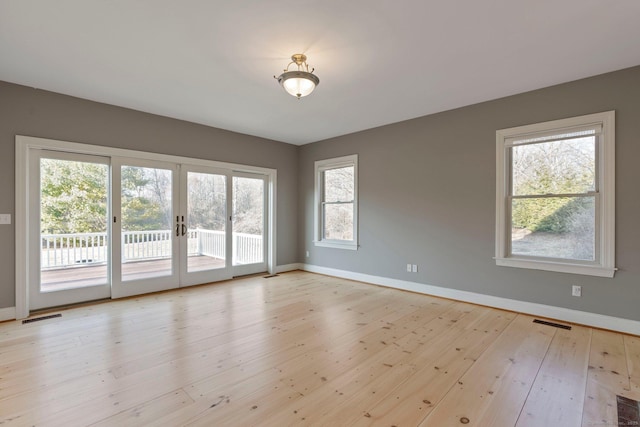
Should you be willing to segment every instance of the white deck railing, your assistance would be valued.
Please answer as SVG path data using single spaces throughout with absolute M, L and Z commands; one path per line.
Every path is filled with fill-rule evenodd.
M 42 234 L 41 268 L 46 269 L 75 266 L 103 264 L 107 263 L 107 233 L 80 233 L 76 234 Z M 171 257 L 172 230 L 152 230 L 150 231 L 127 231 L 122 233 L 122 250 L 123 262 L 132 262 L 145 260 L 164 259 Z M 220 259 L 225 259 L 225 232 L 201 229 L 188 230 L 188 256 L 208 256 Z M 233 233 L 233 264 L 249 264 L 263 261 L 263 240 L 261 235 L 255 235 L 240 233 Z
M 41 234 L 42 245 L 41 256 L 41 267 L 46 268 L 62 266 L 81 265 L 106 262 L 107 257 L 106 246 L 107 233 L 85 233 L 81 234 Z

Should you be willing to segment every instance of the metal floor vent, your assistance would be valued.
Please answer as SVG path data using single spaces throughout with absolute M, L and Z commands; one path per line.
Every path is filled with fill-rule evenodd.
M 620 426 L 640 426 L 640 402 L 621 396 L 617 395 L 617 402 L 618 424 Z
M 55 314 L 44 316 L 38 317 L 36 318 L 26 319 L 22 321 L 22 324 L 32 323 L 33 322 L 45 320 L 53 318 L 62 317 L 62 314 L 58 313 L 59 314 Z
M 569 330 L 573 329 L 572 328 L 571 326 L 561 324 L 545 321 L 539 319 L 535 319 L 534 318 L 533 323 L 537 323 L 546 325 L 558 328 Z
M 263 276 L 263 278 L 270 278 L 279 276 L 279 274 L 270 274 L 272 275 Z

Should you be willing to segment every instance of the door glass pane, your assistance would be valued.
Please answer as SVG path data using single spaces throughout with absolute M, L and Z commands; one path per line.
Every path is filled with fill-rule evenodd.
M 187 214 L 188 236 L 188 252 L 187 271 L 191 272 L 225 268 L 226 228 L 226 177 L 222 175 L 203 173 L 187 172 Z
M 234 265 L 252 264 L 264 262 L 264 179 L 233 177 L 233 255 L 232 260 Z
M 107 266 L 109 249 L 107 235 L 108 217 L 108 165 L 96 163 L 42 158 L 40 162 L 40 235 L 41 248 L 40 291 L 45 292 L 108 284 Z
M 121 166 L 121 214 L 122 236 L 122 280 L 126 281 L 172 275 L 172 264 L 173 215 L 172 208 L 172 171 L 164 169 L 132 166 Z
M 595 197 L 552 197 L 550 198 L 536 198 L 516 199 L 512 200 L 512 254 L 539 257 L 559 258 L 575 260 L 591 261 L 595 260 Z

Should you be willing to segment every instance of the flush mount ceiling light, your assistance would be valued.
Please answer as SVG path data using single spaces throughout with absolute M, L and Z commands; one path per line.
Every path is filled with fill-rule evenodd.
M 299 99 L 310 94 L 319 83 L 319 78 L 313 74 L 314 68 L 309 71 L 309 67 L 306 62 L 307 58 L 305 54 L 295 54 L 291 56 L 292 61 L 287 66 L 279 77 L 274 76 L 286 91 Z M 297 70 L 289 71 L 289 67 L 295 63 L 297 66 Z

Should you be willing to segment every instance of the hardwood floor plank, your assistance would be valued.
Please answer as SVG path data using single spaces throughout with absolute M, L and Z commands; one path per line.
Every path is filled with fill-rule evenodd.
M 629 373 L 627 366 L 627 359 L 623 335 L 601 330 L 593 330 L 589 361 L 589 367 L 582 425 L 586 427 L 596 425 L 618 425 L 616 395 L 623 395 L 629 397 L 630 388 Z
M 420 425 L 437 427 L 454 426 L 467 423 L 477 426 L 511 426 L 515 424 L 556 329 L 551 327 L 532 323 L 533 318 L 519 314 L 515 319 L 459 380 Z
M 180 389 L 169 393 L 130 409 L 121 412 L 116 415 L 107 417 L 103 419 L 99 422 L 91 425 L 97 427 L 119 426 L 124 427 L 129 426 L 133 427 L 145 425 L 152 421 L 174 412 L 194 402 L 182 389 Z M 61 426 L 67 426 L 74 421 L 63 420 L 60 416 L 55 422 Z M 76 420 L 79 414 L 78 411 L 75 411 L 71 414 Z
M 467 339 L 470 335 L 482 339 L 473 329 L 490 325 L 504 328 L 511 320 L 506 318 L 502 325 L 499 318 L 503 313 L 497 313 L 484 307 L 475 307 L 470 315 L 465 316 L 443 333 L 428 339 L 424 343 L 428 348 L 410 352 L 409 356 L 401 362 L 412 368 L 406 372 L 389 370 L 381 375 L 377 375 L 369 385 L 356 390 L 343 402 L 335 406 L 323 416 L 327 419 L 335 422 L 346 421 L 350 425 L 365 425 L 373 422 L 382 425 L 395 425 L 402 418 L 401 425 L 415 425 L 425 416 L 421 411 L 425 404 L 419 397 L 427 384 L 439 389 L 436 376 L 450 377 L 455 368 L 447 364 L 452 360 L 463 360 L 458 358 L 468 343 Z M 384 419 L 385 408 L 393 407 L 395 412 L 403 405 L 402 409 L 397 412 L 393 421 Z M 417 391 L 411 385 L 421 383 Z M 407 417 L 397 417 L 397 413 L 405 413 Z M 452 385 L 447 384 L 445 391 Z M 412 405 L 415 400 L 418 404 Z M 407 418 L 413 418 L 412 422 Z
M 349 354 L 349 349 L 364 339 L 371 339 L 374 345 L 382 345 L 379 340 L 372 337 L 388 324 L 397 321 L 405 316 L 409 316 L 418 311 L 415 306 L 403 305 L 391 312 L 386 305 L 366 312 L 371 316 L 379 317 L 374 321 L 361 322 L 362 318 L 360 316 L 347 322 L 352 325 L 352 329 L 343 334 L 337 335 L 328 330 L 317 327 L 313 329 L 317 337 L 310 336 L 302 337 L 310 341 L 308 346 L 305 341 L 293 343 L 283 342 L 282 352 L 270 354 L 268 358 L 257 359 L 253 362 L 247 364 L 242 368 L 246 372 L 256 373 L 265 369 L 276 368 L 282 371 L 288 371 L 298 359 L 311 360 L 322 357 L 323 361 L 327 354 L 345 353 Z M 215 375 L 197 382 L 186 389 L 193 397 L 218 392 L 222 380 Z M 436 315 L 447 307 L 451 303 L 445 300 L 443 304 L 431 305 L 430 310 Z M 291 344 L 296 345 L 295 349 L 287 349 Z
M 478 314 L 467 307 L 454 304 L 446 311 L 422 325 L 414 325 L 406 330 L 400 323 L 389 329 L 382 329 L 372 336 L 365 337 L 346 351 L 329 351 L 326 359 L 294 373 L 287 373 L 282 380 L 305 396 L 300 399 L 297 409 L 299 419 L 304 418 L 310 422 L 318 422 L 332 410 L 343 403 L 361 390 L 371 390 L 376 379 L 392 378 L 392 381 L 399 381 L 412 373 L 421 362 L 419 357 L 430 350 L 438 351 L 437 345 L 430 346 L 431 342 L 440 338 L 440 342 L 448 341 L 447 335 L 452 329 L 457 330 L 456 326 L 466 317 L 474 317 Z M 281 414 L 283 422 L 287 415 L 286 412 Z M 337 401 L 336 396 L 345 396 Z M 318 375 L 309 374 L 316 371 Z
M 323 369 L 330 369 L 335 375 L 335 367 L 341 355 L 345 357 L 344 366 L 349 362 L 358 363 L 353 360 L 347 361 L 350 355 L 349 348 L 362 344 L 360 338 L 370 339 L 382 347 L 381 338 L 386 338 L 394 328 L 401 330 L 415 322 L 426 322 L 424 314 L 428 313 L 433 318 L 446 309 L 452 302 L 431 300 L 427 307 L 417 307 L 413 305 L 400 305 L 396 311 L 389 312 L 389 307 L 379 307 L 376 321 L 364 323 L 358 320 L 363 320 L 359 315 L 351 320 L 353 326 L 352 331 L 333 340 L 323 340 L 314 348 L 310 345 L 308 349 L 300 352 L 298 357 L 291 358 L 284 354 L 273 354 L 263 360 L 257 360 L 238 372 L 225 372 L 224 377 L 215 376 L 193 385 L 193 398 L 214 399 L 220 395 L 228 395 L 231 401 L 231 407 L 241 405 L 252 407 L 263 396 L 269 396 L 277 390 L 282 390 L 287 400 L 301 395 L 289 392 L 293 388 L 290 380 L 299 379 L 298 387 L 305 388 L 302 381 L 307 381 L 307 387 L 324 384 L 328 381 L 322 377 Z M 239 380 L 245 377 L 252 387 L 235 387 Z M 267 407 L 263 406 L 259 409 L 251 411 L 250 415 L 262 417 L 261 412 Z M 214 415 L 206 415 L 216 417 L 216 423 L 221 423 L 219 411 L 217 408 Z M 374 314 L 375 311 L 366 310 L 364 313 Z M 261 378 L 268 378 L 264 384 Z M 276 374 L 275 380 L 269 376 Z
M 589 351 L 591 343 L 591 329 L 574 325 L 571 330 L 558 329 L 554 337 L 516 425 L 518 427 L 535 427 L 558 426 L 568 427 L 581 425 L 588 370 Z
M 640 400 L 640 337 L 629 336 L 623 336 L 625 347 L 630 385 L 630 391 L 632 394 L 634 400 Z
M 372 422 L 381 425 L 417 425 L 431 412 L 468 369 L 495 340 L 512 321 L 516 316 L 515 314 L 482 307 L 483 315 L 462 328 L 459 335 L 452 336 L 451 342 L 434 342 L 429 344 L 437 348 L 443 346 L 443 351 L 434 351 L 432 358 L 419 360 L 418 369 L 411 377 L 392 388 L 386 389 L 387 393 L 378 393 L 378 399 L 367 403 L 358 415 L 350 421 L 355 425 L 368 425 Z

